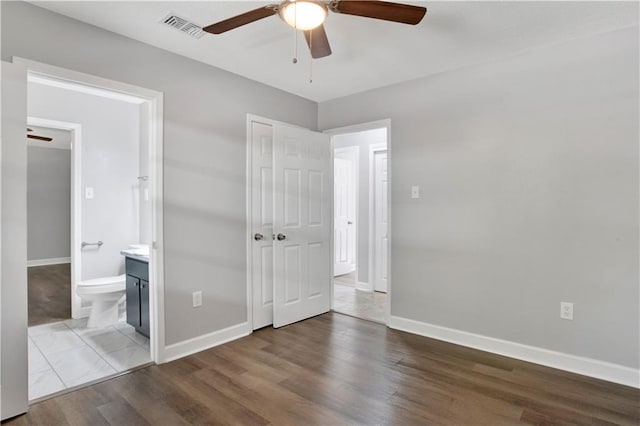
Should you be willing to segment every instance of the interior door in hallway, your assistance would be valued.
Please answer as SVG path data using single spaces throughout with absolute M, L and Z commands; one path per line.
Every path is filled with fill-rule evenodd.
M 377 151 L 374 156 L 374 216 L 375 220 L 374 225 L 374 291 L 387 292 L 388 270 L 388 248 L 389 243 L 388 238 L 388 170 L 387 151 Z
M 334 276 L 343 275 L 355 271 L 356 232 L 355 234 L 356 227 L 355 222 L 356 210 L 355 206 L 356 202 L 355 164 L 352 151 L 347 152 L 343 152 L 336 150 L 334 158 Z
M 329 311 L 331 290 L 330 227 L 331 204 L 330 199 L 330 141 L 327 135 L 300 128 L 277 124 L 274 128 L 273 154 L 274 158 L 274 232 L 276 236 L 274 244 L 274 327 L 279 327 Z

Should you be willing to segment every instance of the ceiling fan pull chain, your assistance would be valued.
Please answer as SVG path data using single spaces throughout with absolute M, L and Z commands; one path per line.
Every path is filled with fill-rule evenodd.
M 309 33 L 309 38 L 310 58 L 310 65 L 309 84 L 313 83 L 313 57 L 311 53 L 313 50 L 313 31 L 312 29 Z
M 297 21 L 296 23 L 297 17 L 297 10 L 294 16 L 294 25 L 293 29 L 294 39 L 294 56 L 293 61 L 292 59 L 293 64 L 297 64 L 298 60 L 297 58 L 298 54 L 298 42 L 297 25 Z M 294 5 L 295 8 L 298 5 Z

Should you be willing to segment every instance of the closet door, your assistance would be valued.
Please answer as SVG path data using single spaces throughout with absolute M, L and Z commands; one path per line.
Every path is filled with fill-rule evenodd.
M 274 264 L 274 289 L 273 326 L 279 327 L 330 311 L 331 288 L 330 229 L 331 216 L 330 189 L 330 136 L 304 129 L 277 124 L 273 126 L 274 204 L 273 229 L 276 237 L 273 242 Z
M 251 230 L 250 239 L 252 263 L 251 273 L 252 289 L 252 297 L 253 329 L 261 328 L 273 323 L 273 224 L 273 129 L 271 125 L 253 121 L 250 128 L 251 134 Z

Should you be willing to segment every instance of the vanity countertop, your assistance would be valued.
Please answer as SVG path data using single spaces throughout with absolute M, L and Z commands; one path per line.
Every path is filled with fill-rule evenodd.
M 142 253 L 138 250 L 126 249 L 128 250 L 122 250 L 121 249 L 120 254 L 126 257 L 136 260 L 148 263 L 149 261 L 149 256 L 148 254 L 144 254 Z

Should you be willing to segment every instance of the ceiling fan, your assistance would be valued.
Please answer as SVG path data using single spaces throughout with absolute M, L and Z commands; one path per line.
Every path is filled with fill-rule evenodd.
M 427 9 L 424 7 L 381 1 L 343 0 L 286 0 L 279 4 L 271 4 L 204 27 L 204 31 L 213 34 L 219 34 L 259 20 L 277 14 L 289 25 L 296 29 L 304 31 L 305 37 L 310 49 L 312 58 L 320 58 L 329 56 L 332 52 L 323 24 L 329 11 L 336 13 L 365 17 L 413 25 L 418 24 L 426 14 Z
M 31 134 L 29 133 L 34 131 L 31 128 L 27 128 L 27 138 L 37 140 L 46 142 L 50 142 L 53 141 L 53 138 L 49 137 L 42 136 Z

